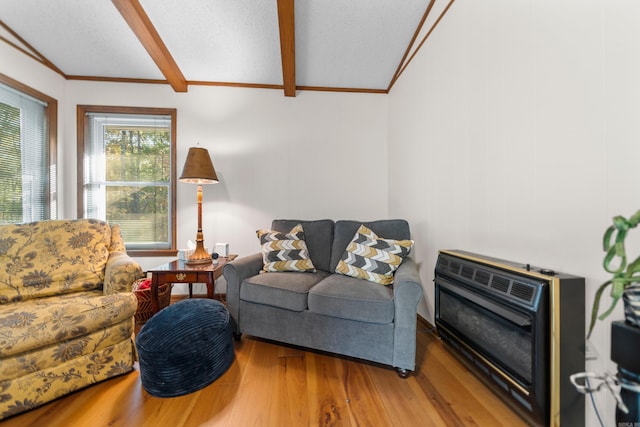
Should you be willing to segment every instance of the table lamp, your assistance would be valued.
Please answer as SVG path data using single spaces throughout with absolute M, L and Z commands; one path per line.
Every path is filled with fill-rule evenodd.
M 194 252 L 184 263 L 190 265 L 207 264 L 212 263 L 212 257 L 206 250 L 204 246 L 204 239 L 202 229 L 202 184 L 209 184 L 218 183 L 218 179 L 211 160 L 208 150 L 200 147 L 190 147 L 188 153 L 187 158 L 184 165 L 182 173 L 179 179 L 181 182 L 197 184 L 198 222 L 198 227 L 196 237 L 196 247 Z

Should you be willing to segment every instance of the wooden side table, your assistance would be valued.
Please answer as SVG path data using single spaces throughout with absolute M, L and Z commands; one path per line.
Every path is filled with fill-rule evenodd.
M 233 254 L 226 257 L 219 257 L 216 264 L 198 265 L 186 265 L 184 260 L 176 260 L 157 266 L 147 271 L 151 274 L 151 294 L 154 313 L 159 312 L 158 285 L 165 283 L 189 283 L 189 296 L 192 297 L 192 283 L 205 283 L 207 287 L 207 298 L 214 299 L 215 280 L 222 275 L 223 266 L 237 257 L 237 255 Z

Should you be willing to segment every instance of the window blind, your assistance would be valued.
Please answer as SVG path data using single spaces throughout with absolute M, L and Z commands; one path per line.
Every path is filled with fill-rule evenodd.
M 120 225 L 127 248 L 136 250 L 153 249 L 171 248 L 170 231 L 172 220 L 165 207 L 170 205 L 170 169 L 163 166 L 162 158 L 167 162 L 170 158 L 170 133 L 172 120 L 171 116 L 165 115 L 88 112 L 85 141 L 83 186 L 84 190 L 84 216 L 88 218 L 96 218 Z M 164 156 L 155 152 L 166 143 L 167 152 Z M 168 137 L 152 137 L 158 133 L 163 133 Z
M 0 223 L 13 223 L 37 221 L 49 218 L 48 206 L 49 164 L 48 130 L 46 110 L 47 104 L 5 85 L 0 83 L 0 165 Z

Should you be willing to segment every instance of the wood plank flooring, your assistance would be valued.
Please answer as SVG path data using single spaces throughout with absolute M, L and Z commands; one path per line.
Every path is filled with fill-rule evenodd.
M 228 371 L 214 383 L 197 392 L 174 398 L 154 398 L 142 389 L 138 370 L 79 391 L 31 411 L 0 422 L 0 427 L 61 427 L 142 426 L 146 427 L 327 426 L 507 426 L 511 427 L 526 426 L 525 422 L 452 356 L 426 323 L 420 322 L 417 337 L 417 369 L 415 375 L 403 380 L 390 368 L 342 357 L 281 345 L 244 336 L 235 346 L 236 359 Z

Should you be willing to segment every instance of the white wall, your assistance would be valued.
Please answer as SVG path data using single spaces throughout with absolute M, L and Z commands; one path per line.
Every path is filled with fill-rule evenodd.
M 187 93 L 174 93 L 169 86 L 83 82 L 68 82 L 67 101 L 66 143 L 75 145 L 75 109 L 77 104 L 160 107 L 177 108 L 177 173 L 179 177 L 189 147 L 199 144 L 209 150 L 221 183 L 203 187 L 203 227 L 206 246 L 219 242 L 229 242 L 231 252 L 245 255 L 259 251 L 255 229 L 270 227 L 272 218 L 333 219 L 373 219 L 387 217 L 387 160 L 386 144 L 387 99 L 384 95 L 299 92 L 296 98 L 285 97 L 280 90 L 192 86 Z M 189 239 L 194 241 L 197 224 L 196 189 L 194 185 L 178 183 L 177 198 L 178 244 L 183 248 Z M 75 216 L 76 203 L 75 194 L 67 199 L 65 215 Z M 76 170 L 69 168 L 63 178 L 65 185 L 75 186 Z M 148 268 L 158 263 L 158 259 L 140 259 Z
M 615 215 L 631 216 L 640 206 L 640 96 L 640 2 L 629 0 L 588 0 L 576 1 L 540 0 L 516 1 L 457 1 L 391 92 L 389 110 L 389 162 L 390 216 L 410 219 L 426 296 L 419 313 L 434 320 L 433 271 L 438 249 L 463 249 L 583 276 L 587 278 L 587 317 L 590 311 L 595 290 L 607 277 L 602 267 L 601 237 Z M 617 369 L 609 360 L 610 324 L 600 321 L 591 339 L 600 357 L 586 368 L 598 372 Z M 613 400 L 603 392 L 596 396 L 609 426 L 615 418 Z M 597 425 L 594 412 L 587 400 L 588 425 Z M 620 306 L 611 319 L 623 318 Z
M 295 98 L 287 97 L 279 90 L 192 86 L 187 93 L 176 93 L 167 85 L 132 84 L 68 81 L 4 43 L 0 43 L 0 71 L 57 99 L 59 103 L 58 174 L 57 180 L 61 191 L 58 217 L 76 218 L 76 105 L 81 104 L 177 108 L 177 173 L 179 177 L 189 147 L 199 144 L 209 150 L 220 180 L 220 184 L 204 186 L 203 225 L 206 246 L 220 241 L 229 243 L 231 252 L 243 255 L 259 251 L 255 229 L 269 227 L 273 218 L 319 219 L 324 218 L 369 220 L 387 217 L 388 208 L 387 169 L 387 97 L 383 95 L 300 91 Z M 188 240 L 194 240 L 197 226 L 196 186 L 178 183 L 177 198 L 177 237 L 179 246 L 183 248 Z M 143 258 L 139 262 L 147 269 L 167 259 Z

